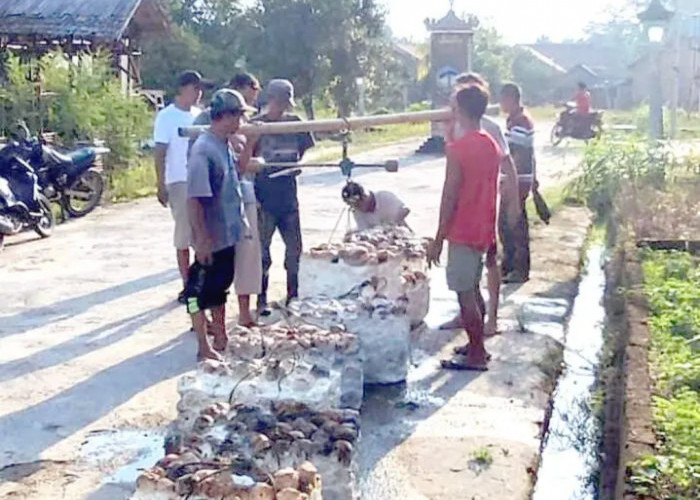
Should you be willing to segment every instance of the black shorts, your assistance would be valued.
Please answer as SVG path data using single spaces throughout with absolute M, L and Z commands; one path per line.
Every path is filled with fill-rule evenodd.
M 234 280 L 235 260 L 235 247 L 230 247 L 213 253 L 211 265 L 205 266 L 196 261 L 190 268 L 188 281 L 185 287 L 186 306 L 189 314 L 194 314 L 200 311 L 224 305 L 226 301 L 229 289 Z

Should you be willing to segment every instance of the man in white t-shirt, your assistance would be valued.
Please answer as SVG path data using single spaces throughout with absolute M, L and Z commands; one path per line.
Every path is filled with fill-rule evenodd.
M 178 267 L 183 283 L 183 290 L 178 297 L 179 302 L 184 302 L 184 285 L 187 281 L 190 263 L 191 232 L 187 208 L 187 161 L 189 142 L 187 138 L 180 137 L 178 131 L 180 127 L 191 126 L 201 110 L 196 107 L 202 97 L 202 89 L 211 85 L 204 81 L 199 73 L 191 70 L 180 75 L 178 82 L 178 93 L 173 103 L 161 110 L 156 117 L 154 128 L 155 154 L 155 164 L 157 179 L 157 199 L 165 207 L 169 206 L 175 223 L 174 238 Z
M 405 220 L 410 211 L 396 195 L 388 191 L 379 191 L 375 192 L 367 191 L 358 183 L 349 181 L 342 191 L 342 198 L 351 208 L 359 231 L 382 225 L 405 225 Z

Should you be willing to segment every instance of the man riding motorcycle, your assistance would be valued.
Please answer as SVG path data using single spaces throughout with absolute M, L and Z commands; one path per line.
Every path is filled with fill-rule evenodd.
M 574 100 L 576 104 L 576 108 L 573 114 L 577 114 L 581 118 L 585 118 L 590 114 L 592 101 L 590 92 L 588 91 L 587 86 L 583 81 L 578 84 L 578 90 L 574 96 Z
M 553 145 L 557 145 L 565 137 L 571 137 L 577 139 L 588 140 L 593 138 L 599 136 L 602 130 L 602 116 L 600 112 L 591 110 L 591 95 L 585 83 L 580 81 L 573 102 L 565 104 L 566 109 L 559 115 L 559 120 L 555 125 L 551 135 Z

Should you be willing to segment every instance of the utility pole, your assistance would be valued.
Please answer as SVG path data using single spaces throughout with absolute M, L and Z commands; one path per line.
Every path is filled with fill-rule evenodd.
M 674 5 L 675 12 L 674 19 L 675 32 L 674 43 L 673 82 L 671 99 L 670 122 L 670 139 L 676 139 L 678 132 L 678 111 L 680 92 L 681 39 L 683 26 L 683 15 L 681 9 L 681 1 L 675 0 Z

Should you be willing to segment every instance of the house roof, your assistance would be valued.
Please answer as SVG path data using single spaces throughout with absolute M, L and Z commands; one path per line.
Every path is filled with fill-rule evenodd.
M 531 47 L 527 46 L 522 46 L 521 49 L 532 56 L 536 59 L 543 64 L 548 67 L 556 73 L 560 73 L 562 74 L 566 73 L 566 69 L 560 65 L 550 58 L 546 56 L 540 52 Z
M 167 23 L 165 13 L 155 0 L 0 0 L 0 35 L 11 36 L 34 36 L 42 38 L 62 38 L 71 37 L 87 39 L 97 38 L 108 40 L 118 40 L 123 36 L 131 20 L 138 12 L 141 24 L 147 29 L 163 29 Z
M 612 80 L 626 76 L 627 63 L 617 51 L 603 45 L 586 43 L 551 43 L 547 42 L 524 46 L 533 49 L 551 60 L 568 71 L 578 65 L 584 65 L 602 78 Z
M 581 72 L 595 78 L 600 78 L 600 75 L 595 71 L 586 65 L 584 64 L 579 64 L 569 69 L 568 73 Z
M 396 52 L 409 58 L 417 61 L 421 61 L 423 59 L 421 55 L 415 50 L 415 48 L 408 45 L 397 42 L 393 42 L 393 47 Z

